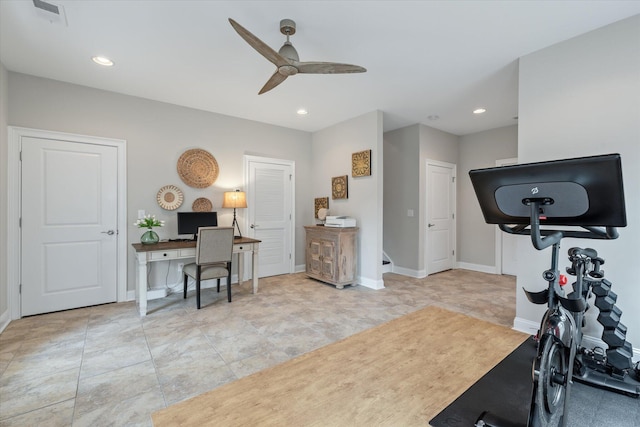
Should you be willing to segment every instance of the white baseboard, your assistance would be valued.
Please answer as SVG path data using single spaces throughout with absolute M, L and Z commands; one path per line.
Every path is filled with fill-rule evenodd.
M 306 272 L 306 265 L 304 264 L 300 264 L 302 265 L 296 265 L 295 268 L 295 273 L 299 273 Z
M 540 327 L 540 322 L 533 322 L 529 320 L 515 317 L 513 329 L 531 335 L 535 335 Z M 589 348 L 598 347 L 606 349 L 608 345 L 598 337 L 594 337 L 589 335 L 583 335 L 583 347 Z M 640 360 L 640 348 L 633 348 L 633 354 L 632 359 L 634 363 Z
M 383 280 L 375 280 L 362 277 L 360 277 L 358 281 L 358 284 L 365 287 L 376 290 L 384 289 L 385 288 Z
M 540 326 L 540 322 L 534 322 L 527 319 L 516 317 L 514 320 L 512 329 L 530 335 L 536 335 Z
M 11 320 L 10 310 L 6 309 L 1 315 L 0 313 L 0 333 L 4 331 L 9 324 Z
M 483 265 L 461 262 L 457 262 L 457 268 L 463 269 L 480 272 L 492 274 L 497 274 L 496 271 L 496 267 L 494 266 Z
M 401 267 L 394 265 L 392 269 L 393 272 L 399 274 L 415 278 L 425 278 L 427 275 L 425 270 L 417 270 L 409 269 Z

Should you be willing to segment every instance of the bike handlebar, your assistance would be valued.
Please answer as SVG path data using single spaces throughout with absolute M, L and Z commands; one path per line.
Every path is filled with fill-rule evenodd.
M 541 250 L 558 243 L 563 237 L 567 237 L 591 239 L 603 239 L 612 240 L 618 238 L 617 228 L 608 226 L 603 227 L 585 226 L 580 226 L 587 231 L 565 230 L 544 230 L 540 228 L 539 207 L 542 201 L 536 200 L 531 200 L 530 205 L 531 209 L 530 220 L 530 224 L 519 224 L 511 226 L 504 224 L 498 224 L 501 230 L 510 234 L 525 235 L 530 235 L 533 245 L 536 249 Z

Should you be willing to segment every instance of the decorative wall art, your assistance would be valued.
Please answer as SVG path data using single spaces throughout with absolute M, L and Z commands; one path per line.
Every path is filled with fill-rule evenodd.
M 205 188 L 211 186 L 217 179 L 219 172 L 219 168 L 216 160 L 213 155 L 206 151 L 201 149 L 191 149 L 184 152 L 177 161 L 177 170 L 180 177 L 184 183 L 191 187 L 198 188 Z
M 195 212 L 210 212 L 212 209 L 212 202 L 207 198 L 200 197 L 202 198 L 198 198 L 193 202 L 192 206 L 192 210 Z
M 174 210 L 178 208 L 182 205 L 183 201 L 183 194 L 181 190 L 177 187 L 173 185 L 168 185 L 163 187 L 158 191 L 157 196 L 157 202 L 162 209 L 170 210 Z
M 371 150 L 366 150 L 358 152 L 352 154 L 352 177 L 356 177 L 371 176 Z
M 329 205 L 329 198 L 327 197 L 322 197 L 320 198 L 315 198 L 315 206 L 314 210 L 315 218 L 317 219 L 319 218 L 318 213 L 319 209 L 324 208 L 324 209 L 328 209 Z
M 344 199 L 348 198 L 348 175 L 336 177 L 332 177 L 332 199 Z

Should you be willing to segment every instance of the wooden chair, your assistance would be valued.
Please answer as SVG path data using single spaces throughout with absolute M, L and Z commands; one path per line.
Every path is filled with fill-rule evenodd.
M 227 286 L 228 302 L 232 302 L 231 291 L 231 263 L 234 239 L 234 229 L 230 227 L 200 227 L 198 233 L 195 262 L 188 264 L 183 267 L 184 279 L 184 298 L 187 299 L 187 287 L 188 277 L 194 278 L 196 283 L 196 294 L 197 308 L 201 309 L 201 300 L 200 296 L 201 284 L 201 280 L 217 279 L 217 291 L 220 292 L 220 278 L 227 277 Z

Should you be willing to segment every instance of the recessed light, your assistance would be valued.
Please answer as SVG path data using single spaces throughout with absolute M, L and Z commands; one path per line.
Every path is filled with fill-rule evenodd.
M 439 119 L 439 116 L 437 115 L 430 115 L 426 118 L 431 121 L 435 121 Z
M 297 110 L 297 114 L 300 115 L 306 115 L 308 114 L 308 110 L 304 109 L 305 108 L 301 108 Z
M 484 108 L 478 108 L 472 111 L 474 112 L 472 113 L 477 114 L 481 114 L 486 112 L 486 109 Z
M 92 57 L 92 59 L 95 63 L 103 66 L 110 67 L 114 65 L 114 62 L 108 58 L 103 56 L 96 56 Z

